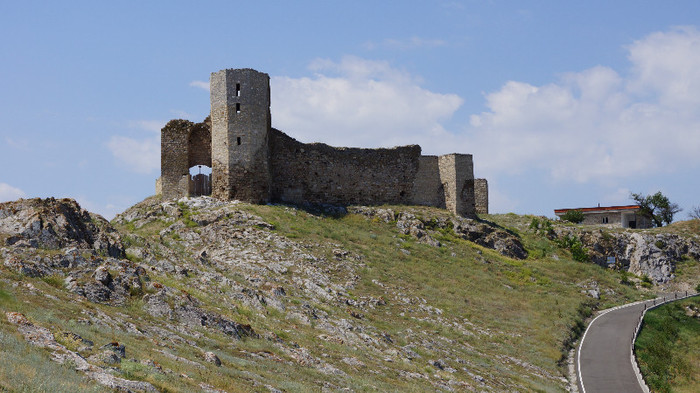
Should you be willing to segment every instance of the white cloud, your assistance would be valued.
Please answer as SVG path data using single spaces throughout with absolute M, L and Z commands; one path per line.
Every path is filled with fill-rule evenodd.
M 21 189 L 11 186 L 5 183 L 0 183 L 0 202 L 10 201 L 25 197 L 27 195 Z
M 160 167 L 160 146 L 159 137 L 154 137 L 141 139 L 137 139 L 121 136 L 112 136 L 107 144 L 108 147 L 117 160 L 134 172 L 145 174 L 149 174 Z
M 700 33 L 695 27 L 678 27 L 666 32 L 657 32 L 649 35 L 643 39 L 634 42 L 629 48 L 629 59 L 633 64 L 634 78 L 630 83 L 632 89 L 641 92 L 657 94 L 659 103 L 668 106 L 679 106 L 696 110 L 700 100 L 700 39 Z
M 446 133 L 440 122 L 450 118 L 464 101 L 457 95 L 435 93 L 420 87 L 420 80 L 405 72 L 393 68 L 386 62 L 371 61 L 354 57 L 345 57 L 339 62 L 321 59 L 313 62 L 309 68 L 317 73 L 311 78 L 274 77 L 271 81 L 273 125 L 303 142 L 313 142 L 317 141 L 339 146 L 358 146 L 373 147 L 417 143 Z
M 670 172 L 681 168 L 700 167 L 700 113 L 696 110 L 700 102 L 700 32 L 691 28 L 679 28 L 666 32 L 654 33 L 636 42 L 629 47 L 632 72 L 629 77 L 623 77 L 610 68 L 599 66 L 581 72 L 565 74 L 555 83 L 539 86 L 513 81 L 508 82 L 498 91 L 485 95 L 488 111 L 471 117 L 471 126 L 457 139 L 472 146 L 480 167 L 490 173 L 519 173 L 524 168 L 546 169 L 554 179 L 571 179 L 581 182 L 604 179 L 621 179 L 627 176 Z
M 210 90 L 210 83 L 207 81 L 200 81 L 196 80 L 189 83 L 189 86 L 199 88 L 208 91 Z

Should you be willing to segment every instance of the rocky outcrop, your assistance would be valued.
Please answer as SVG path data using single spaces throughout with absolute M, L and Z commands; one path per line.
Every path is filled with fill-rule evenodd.
M 388 223 L 395 221 L 397 227 L 402 234 L 414 236 L 419 242 L 438 247 L 441 246 L 440 242 L 434 239 L 433 234 L 438 230 L 448 231 L 456 236 L 487 248 L 495 250 L 505 256 L 516 259 L 527 259 L 528 253 L 517 236 L 487 222 L 455 216 L 438 215 L 426 218 L 410 212 L 395 212 L 391 209 L 356 206 L 348 208 L 351 213 L 359 214 Z
M 480 221 L 455 217 L 453 220 L 453 226 L 455 234 L 467 240 L 471 241 L 484 247 L 496 250 L 502 255 L 517 259 L 527 259 L 528 253 L 518 238 L 518 237 L 504 230 Z
M 615 265 L 609 266 L 628 271 L 639 276 L 647 276 L 654 282 L 658 284 L 669 282 L 674 276 L 676 263 L 686 256 L 700 261 L 700 239 L 682 237 L 676 234 L 633 231 L 614 232 L 602 229 L 590 230 L 573 227 L 565 227 L 555 226 L 554 231 L 557 238 L 563 238 L 567 236 L 576 236 L 585 248 L 591 261 L 602 266 L 608 266 L 608 257 L 615 257 Z
M 259 337 L 254 331 L 250 325 L 241 324 L 224 317 L 217 313 L 205 310 L 198 306 L 199 302 L 188 294 L 184 293 L 176 294 L 173 290 L 166 288 L 162 288 L 158 293 L 144 296 L 144 309 L 150 314 L 155 317 L 163 317 L 176 320 L 190 328 L 207 327 L 217 330 L 229 336 L 239 339 L 246 337 Z
M 10 202 L 0 203 L 0 233 L 4 238 L 5 245 L 12 245 L 37 248 L 58 249 L 69 247 L 75 247 L 81 249 L 92 249 L 103 255 L 115 257 L 124 257 L 124 249 L 119 235 L 103 217 L 84 210 L 72 199 L 37 198 Z

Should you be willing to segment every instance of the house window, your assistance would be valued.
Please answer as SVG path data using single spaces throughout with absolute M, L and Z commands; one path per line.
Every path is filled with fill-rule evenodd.
M 240 83 L 237 83 L 236 86 L 236 96 L 239 97 L 240 97 L 241 93 L 241 87 Z
M 241 111 L 241 105 L 240 103 L 236 103 L 236 113 L 240 113 Z
M 606 216 L 602 218 L 602 222 L 603 224 L 607 224 L 608 222 L 608 217 Z

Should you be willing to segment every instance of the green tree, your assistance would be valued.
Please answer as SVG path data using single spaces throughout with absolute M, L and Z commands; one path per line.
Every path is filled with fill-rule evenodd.
M 670 224 L 673 220 L 674 215 L 682 210 L 677 204 L 670 202 L 668 198 L 659 191 L 652 195 L 644 195 L 640 193 L 632 193 L 631 197 L 640 207 L 640 214 L 650 219 L 655 227 L 660 227 L 666 224 Z
M 577 224 L 582 222 L 584 219 L 583 211 L 575 209 L 574 210 L 570 210 L 565 213 L 561 217 L 562 220 Z

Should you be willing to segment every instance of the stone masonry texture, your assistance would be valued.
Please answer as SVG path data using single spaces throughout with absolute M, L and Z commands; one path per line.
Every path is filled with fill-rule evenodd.
M 488 207 L 488 184 L 487 179 L 481 178 L 474 180 L 475 204 L 475 209 L 477 214 L 489 214 Z
M 472 155 L 466 154 L 451 154 L 440 156 L 422 156 L 420 146 L 414 145 L 390 148 L 372 149 L 332 147 L 321 143 L 304 144 L 271 127 L 269 75 L 250 69 L 229 69 L 212 73 L 210 82 L 211 98 L 211 117 L 200 123 L 193 123 L 186 120 L 172 120 L 161 130 L 161 177 L 157 182 L 157 188 L 167 200 L 192 195 L 192 182 L 188 169 L 196 165 L 205 165 L 212 168 L 212 196 L 221 200 L 235 199 L 253 203 L 280 202 L 295 203 L 362 204 L 366 205 L 387 204 L 414 204 L 445 208 L 458 215 L 469 217 L 488 213 L 488 186 L 485 179 L 474 179 Z
M 269 75 L 250 69 L 228 69 L 212 73 L 210 82 L 211 88 L 212 148 L 213 197 L 224 200 L 235 199 L 256 203 L 269 202 L 270 185 L 268 135 L 271 128 Z

